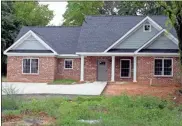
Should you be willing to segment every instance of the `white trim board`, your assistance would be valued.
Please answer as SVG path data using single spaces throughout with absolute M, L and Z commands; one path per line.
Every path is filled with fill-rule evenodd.
M 100 52 L 99 54 L 99 52 L 95 53 L 90 52 L 86 53 L 88 52 L 81 52 L 83 53 L 80 52 L 76 54 L 79 54 L 77 55 L 84 56 L 175 56 L 179 57 L 179 53 L 147 53 L 145 52 L 141 53 L 143 52 L 139 53 L 104 53 Z
M 32 31 L 30 30 L 25 34 L 12 45 L 7 49 L 4 51 L 4 55 L 5 53 L 7 55 L 9 50 L 13 48 L 13 47 L 17 47 L 19 45 L 25 41 L 23 40 L 25 40 L 32 35 L 35 39 L 39 42 L 46 48 L 49 50 L 50 50 L 55 54 L 56 54 L 58 53 L 54 50 L 47 44 L 39 37 Z
M 5 55 L 10 56 L 57 56 L 55 54 L 51 53 L 8 53 Z
M 154 70 L 153 75 L 155 77 L 173 77 L 173 58 L 154 58 L 153 69 Z M 162 75 L 155 75 L 155 60 L 157 59 L 161 59 L 162 61 Z M 164 75 L 164 60 L 166 59 L 170 59 L 171 61 L 171 75 Z
M 22 74 L 25 75 L 39 75 L 39 66 L 40 68 L 39 63 L 39 58 L 31 58 L 33 57 L 30 58 L 26 57 L 28 58 L 23 58 L 22 61 Z M 30 59 L 30 73 L 24 73 L 23 70 L 23 60 L 25 59 Z M 31 61 L 32 63 L 32 59 L 37 59 L 38 61 L 38 72 L 36 73 L 32 73 L 31 68 L 32 68 Z
M 124 78 L 122 79 L 127 78 L 131 78 L 131 71 L 132 73 L 131 68 L 131 59 L 120 59 L 120 78 Z M 127 77 L 121 76 L 121 75 L 122 67 L 121 69 L 122 63 L 121 62 L 123 61 L 129 61 L 129 76 Z
M 148 16 L 146 17 L 131 29 L 124 35 L 110 46 L 111 47 L 109 47 L 103 52 L 105 53 L 112 48 L 121 41 L 134 31 L 142 24 L 146 21 L 147 21 L 152 24 L 153 27 L 160 31 L 160 30 L 164 29 L 153 20 Z
M 70 70 L 73 69 L 73 59 L 64 59 L 64 69 L 68 70 L 66 69 Z M 66 65 L 65 61 L 66 62 L 67 61 L 71 61 L 72 63 L 72 67 L 71 68 L 67 68 L 65 67 Z

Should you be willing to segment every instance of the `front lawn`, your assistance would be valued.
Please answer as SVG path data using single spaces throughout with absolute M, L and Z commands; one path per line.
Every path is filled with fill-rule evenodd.
M 78 97 L 70 99 L 71 98 L 62 98 L 56 97 L 41 99 L 24 100 L 20 102 L 16 102 L 16 107 L 11 106 L 17 109 L 11 109 L 7 110 L 3 109 L 4 116 L 8 113 L 9 114 L 16 114 L 18 115 L 24 113 L 32 113 L 36 115 L 40 113 L 46 113 L 48 117 L 51 117 L 56 120 L 54 121 L 54 125 L 69 126 L 87 126 L 91 124 L 89 124 L 78 121 L 79 120 L 97 120 L 100 122 L 92 125 L 93 126 L 160 126 L 178 126 L 182 125 L 182 106 L 178 106 L 173 103 L 153 97 L 148 97 L 144 96 L 132 97 L 124 95 L 120 96 L 108 97 L 103 96 L 87 97 Z M 6 108 L 8 107 L 2 106 L 2 108 Z M 5 105 L 7 104 L 2 104 Z
M 53 83 L 50 84 L 72 84 L 76 82 L 75 80 L 69 79 L 57 79 L 59 80 L 54 80 Z

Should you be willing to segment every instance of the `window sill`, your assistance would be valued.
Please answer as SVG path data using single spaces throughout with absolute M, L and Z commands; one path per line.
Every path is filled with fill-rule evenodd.
M 168 78 L 172 78 L 174 76 L 172 75 L 154 75 L 154 77 L 159 78 L 157 77 Z
M 74 68 L 63 68 L 66 70 L 72 70 Z
M 120 79 L 130 79 L 132 77 L 120 77 Z
M 22 75 L 39 75 L 39 73 L 22 73 Z

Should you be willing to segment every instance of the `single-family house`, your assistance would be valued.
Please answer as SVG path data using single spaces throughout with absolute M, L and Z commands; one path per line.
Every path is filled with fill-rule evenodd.
M 8 56 L 7 61 L 7 80 L 17 82 L 50 82 L 59 79 L 73 79 L 79 81 L 107 81 L 111 82 L 120 81 L 136 82 L 141 83 L 148 83 L 173 84 L 177 83 L 176 78 L 179 72 L 179 63 L 178 42 L 176 33 L 173 28 L 169 29 L 166 25 L 167 16 L 87 16 L 82 26 L 72 26 L 68 27 L 64 26 L 53 26 L 37 27 L 39 26 L 31 27 L 27 26 L 22 28 L 17 37 L 14 44 L 7 49 L 4 53 Z

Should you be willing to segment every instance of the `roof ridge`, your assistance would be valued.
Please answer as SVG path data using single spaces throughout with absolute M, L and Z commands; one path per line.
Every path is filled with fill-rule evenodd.
M 24 26 L 22 27 L 33 28 L 80 28 L 82 26 Z

